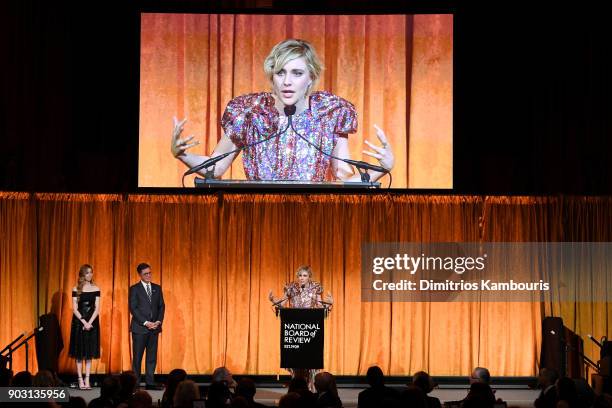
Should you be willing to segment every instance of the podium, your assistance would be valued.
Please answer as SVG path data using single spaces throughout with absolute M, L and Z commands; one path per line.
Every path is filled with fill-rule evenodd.
M 223 188 L 238 189 L 302 189 L 306 190 L 325 189 L 373 189 L 382 187 L 380 182 L 350 182 L 338 181 L 320 182 L 292 180 L 279 180 L 275 181 L 267 180 L 263 181 L 251 180 L 229 180 L 205 179 L 196 177 L 194 181 L 195 188 L 210 189 L 219 189 Z
M 306 309 L 298 308 L 280 308 L 281 324 L 280 329 L 281 339 L 280 343 L 281 367 L 286 368 L 319 369 L 323 368 L 324 326 L 325 310 L 322 308 L 310 308 Z

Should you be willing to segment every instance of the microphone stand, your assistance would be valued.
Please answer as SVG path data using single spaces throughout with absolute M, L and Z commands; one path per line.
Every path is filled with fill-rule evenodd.
M 22 346 L 25 345 L 25 352 L 26 356 L 25 361 L 25 371 L 29 371 L 29 346 L 28 342 L 31 338 L 35 336 L 37 332 L 42 331 L 43 327 L 42 326 L 34 329 L 30 335 L 29 335 L 16 346 L 15 348 L 9 349 L 9 353 L 6 355 L 9 359 L 9 369 L 12 369 L 12 354 L 16 351 Z M 23 337 L 23 334 L 17 339 Z
M 12 345 L 14 344 L 25 335 L 25 332 L 23 332 L 10 343 L 3 349 L 0 351 L 0 355 L 4 353 L 7 350 L 11 351 L 10 350 Z
M 598 346 L 599 349 L 602 349 L 603 347 L 602 343 L 601 343 L 594 338 L 591 334 L 588 334 L 587 337 Z M 605 337 L 601 340 L 604 341 L 608 339 Z
M 284 108 L 285 113 L 288 118 L 288 125 L 300 138 L 326 156 L 333 159 L 344 162 L 355 167 L 360 175 L 362 183 L 371 183 L 369 173 L 366 171 L 369 169 L 387 174 L 389 171 L 382 166 L 378 166 L 362 161 L 341 158 L 326 152 L 303 136 L 294 128 L 292 121 L 292 117 L 295 113 L 296 109 L 295 105 L 289 105 Z
M 184 173 L 183 177 L 190 175 L 199 171 L 205 168 L 207 170 L 204 176 L 205 180 L 209 180 L 214 178 L 214 170 L 216 163 L 231 155 L 239 152 L 248 148 L 252 147 L 270 140 L 283 134 L 288 130 L 289 126 L 288 125 L 285 129 L 270 136 L 261 140 L 245 145 L 241 147 L 214 157 L 212 157 L 197 165 L 189 169 Z M 255 129 L 259 135 L 256 126 Z
M 293 297 L 288 295 L 287 296 L 275 302 L 273 302 L 272 306 L 275 310 L 275 314 L 277 318 L 278 317 L 279 309 L 282 307 L 279 307 L 279 305 L 286 301 L 291 299 Z
M 0 352 L 0 357 L 5 351 L 9 350 L 6 356 L 1 356 L 4 357 L 8 360 L 8 367 L 11 371 L 12 369 L 12 357 L 11 355 L 13 350 L 12 348 L 13 344 L 14 344 L 22 338 L 27 333 L 23 332 L 10 343 L 3 349 Z
M 291 299 L 294 296 L 292 296 L 288 294 L 287 296 L 277 301 L 272 303 L 272 307 L 275 309 L 275 313 L 276 317 L 278 317 L 279 309 L 280 309 L 279 305 L 284 302 Z M 327 317 L 330 310 L 330 306 L 334 305 L 332 304 L 334 303 L 324 301 L 322 300 L 314 299 L 317 303 L 322 304 L 324 309 L 325 317 Z M 302 284 L 301 289 L 304 289 L 304 286 Z
M 324 313 L 325 313 L 325 317 L 328 317 L 331 307 L 333 304 L 333 303 L 322 301 L 324 300 L 316 300 L 317 302 L 323 305 Z
M 278 306 L 287 300 L 291 300 L 293 296 L 292 295 L 288 293 L 285 297 L 275 302 L 273 302 L 272 307 L 276 308 L 275 309 L 276 318 L 277 316 L 278 318 L 279 309 L 282 308 Z M 302 285 L 302 289 L 304 288 Z
M 293 296 L 288 293 L 287 294 L 284 298 L 283 298 L 275 302 L 273 302 L 272 307 L 273 307 L 275 308 L 275 312 L 277 318 L 278 317 L 279 309 L 282 308 L 278 306 L 287 300 L 291 300 Z M 288 127 L 285 130 L 285 132 L 288 128 Z
M 341 158 L 326 152 L 303 136 L 294 128 L 292 121 L 292 117 L 295 113 L 296 109 L 295 105 L 288 105 L 284 107 L 285 114 L 288 118 L 288 124 L 286 128 L 269 137 L 241 147 L 214 157 L 208 159 L 198 165 L 188 169 L 183 175 L 183 180 L 187 176 L 206 168 L 207 170 L 203 178 L 207 180 L 214 178 L 214 170 L 216 163 L 231 155 L 264 142 L 268 141 L 285 133 L 290 128 L 303 140 L 308 144 L 329 158 L 344 162 L 355 167 L 360 175 L 362 182 L 371 184 L 369 173 L 367 171 L 368 169 L 380 172 L 386 174 L 390 172 L 382 166 L 378 166 L 362 161 Z

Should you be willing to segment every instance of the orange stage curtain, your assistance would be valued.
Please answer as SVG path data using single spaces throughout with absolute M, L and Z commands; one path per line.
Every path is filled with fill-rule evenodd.
M 134 267 L 140 262 L 151 263 L 155 280 L 163 285 L 167 308 L 158 361 L 158 372 L 165 373 L 180 366 L 191 373 L 209 373 L 217 366 L 226 365 L 236 373 L 263 374 L 285 373 L 279 368 L 279 324 L 266 297 L 271 288 L 278 296 L 284 283 L 292 279 L 299 264 L 311 264 L 315 277 L 335 299 L 334 309 L 326 323 L 325 368 L 338 375 L 363 375 L 371 364 L 379 364 L 388 374 L 407 375 L 423 369 L 435 375 L 467 375 L 475 365 L 490 367 L 494 376 L 535 375 L 541 340 L 541 317 L 548 315 L 563 316 L 566 325 L 581 335 L 610 336 L 612 313 L 610 302 L 562 302 L 553 297 L 543 302 L 505 303 L 409 303 L 361 302 L 360 249 L 362 242 L 410 241 L 415 242 L 447 242 L 611 241 L 612 199 L 595 197 L 506 197 L 377 195 L 237 194 L 193 196 L 165 195 L 100 195 L 0 193 L 0 289 L 2 312 L 0 340 L 5 345 L 12 337 L 36 325 L 36 315 L 51 311 L 59 316 L 66 345 L 59 362 L 62 372 L 75 372 L 74 363 L 67 355 L 71 314 L 70 297 L 81 263 L 93 263 L 95 280 L 102 290 L 102 356 L 92 364 L 96 373 L 116 372 L 130 368 L 131 353 L 127 289 L 139 279 Z M 588 290 L 592 286 L 610 298 L 610 272 L 595 266 L 582 271 L 591 278 L 575 282 L 576 290 Z M 597 352 L 586 342 L 587 357 L 596 358 Z M 16 362 L 16 370 L 24 367 L 21 356 Z
M 287 38 L 302 38 L 313 44 L 326 68 L 317 89 L 327 90 L 345 98 L 357 107 L 359 122 L 358 132 L 350 137 L 351 158 L 370 160 L 363 153 L 366 138 L 378 143 L 373 126 L 377 124 L 385 130 L 395 153 L 396 163 L 393 172 L 393 187 L 452 188 L 452 91 L 453 19 L 451 15 L 379 15 L 323 16 L 142 14 L 141 34 L 139 187 L 173 187 L 180 185 L 185 166 L 170 155 L 170 141 L 173 116 L 189 118 L 183 135 L 194 134 L 202 144 L 190 150 L 199 154 L 210 154 L 222 134 L 220 119 L 226 105 L 233 97 L 247 93 L 269 91 L 271 86 L 263 71 L 263 61 L 275 44 Z M 224 177 L 235 179 L 244 179 L 242 161 L 239 157 Z M 189 177 L 185 184 L 194 185 Z
M 585 355 L 595 362 L 599 361 L 600 349 L 591 341 L 586 339 L 586 334 L 591 334 L 598 340 L 605 335 L 611 339 L 612 326 L 612 265 L 590 264 L 590 255 L 576 261 L 582 273 L 575 273 L 575 282 L 569 282 L 568 286 L 573 292 L 576 301 L 568 301 L 565 297 L 562 302 L 557 295 L 551 296 L 544 305 L 545 315 L 560 316 L 564 317 L 564 324 L 575 332 L 582 335 L 584 339 Z M 563 227 L 561 232 L 563 241 L 580 242 L 612 242 L 612 198 L 588 197 L 574 197 L 562 201 L 561 206 L 562 223 Z M 595 297 L 599 302 L 588 302 L 583 300 Z M 604 298 L 608 302 L 601 302 Z
M 37 260 L 36 255 L 37 245 L 35 219 L 35 207 L 30 200 L 30 195 L 26 193 L 10 193 L 0 192 L 0 349 L 2 349 L 22 333 L 30 334 L 37 325 Z M 14 353 L 13 371 L 25 368 L 25 347 Z M 35 348 L 31 347 L 28 356 L 32 369 L 36 370 Z

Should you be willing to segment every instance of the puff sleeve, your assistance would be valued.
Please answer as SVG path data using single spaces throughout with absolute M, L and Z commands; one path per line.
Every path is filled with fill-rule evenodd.
M 227 105 L 221 120 L 221 125 L 226 136 L 238 147 L 242 147 L 248 142 L 246 141 L 251 114 L 251 109 L 249 106 L 249 95 L 242 95 L 231 100 Z
M 355 108 L 353 104 L 342 98 L 338 97 L 337 118 L 335 129 L 335 133 L 340 134 L 344 134 L 355 133 L 357 130 L 357 113 Z

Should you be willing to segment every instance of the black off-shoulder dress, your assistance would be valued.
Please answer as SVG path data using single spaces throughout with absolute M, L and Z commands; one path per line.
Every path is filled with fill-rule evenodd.
M 100 339 L 99 318 L 97 317 L 92 323 L 92 329 L 88 330 L 84 330 L 83 323 L 73 314 L 71 326 L 69 353 L 70 356 L 80 360 L 96 359 L 100 357 Z M 78 300 L 78 310 L 85 321 L 89 321 L 95 310 L 95 305 L 96 297 L 100 297 L 100 291 L 82 292 Z M 77 292 L 73 290 L 72 295 L 73 298 L 77 297 Z

